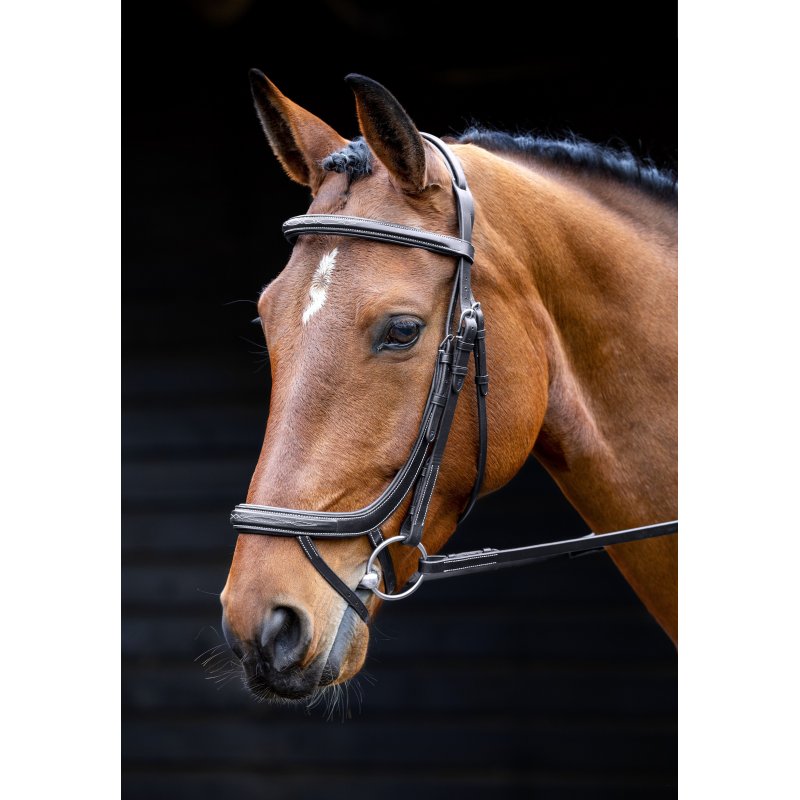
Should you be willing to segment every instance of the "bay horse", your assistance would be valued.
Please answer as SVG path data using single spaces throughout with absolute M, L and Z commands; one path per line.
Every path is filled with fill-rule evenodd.
M 578 141 L 559 141 L 473 129 L 448 144 L 462 164 L 475 200 L 473 287 L 487 318 L 486 347 L 493 383 L 487 398 L 489 443 L 482 495 L 506 485 L 533 454 L 595 533 L 677 518 L 677 189 L 674 179 L 628 154 Z M 270 356 L 272 386 L 266 434 L 246 502 L 267 506 L 342 512 L 365 507 L 386 488 L 406 460 L 419 426 L 450 294 L 453 259 L 430 251 L 334 235 L 301 236 L 284 270 L 263 291 L 257 305 Z M 321 120 L 283 95 L 262 73 L 253 70 L 250 78 L 256 109 L 271 148 L 290 178 L 312 190 L 310 213 L 381 219 L 455 236 L 457 230 L 450 176 L 439 152 L 424 139 L 401 104 L 381 84 L 359 75 L 347 76 L 355 97 L 360 136 L 349 142 Z M 240 533 L 222 599 L 225 638 L 241 662 L 249 689 L 266 699 L 313 697 L 322 686 L 345 682 L 363 667 L 370 629 L 319 575 L 295 539 Z M 475 477 L 476 398 L 469 396 L 458 406 L 423 534 L 427 551 L 438 552 L 452 534 Z M 610 557 L 666 633 L 677 643 L 677 536 L 608 547 Z M 372 545 L 363 538 L 318 541 L 318 550 L 336 574 L 353 590 L 363 575 Z M 399 586 L 415 571 L 415 549 L 396 547 L 391 554 Z M 396 535 L 409 500 L 382 526 L 385 538 Z M 371 619 L 381 602 L 372 594 L 365 602 Z

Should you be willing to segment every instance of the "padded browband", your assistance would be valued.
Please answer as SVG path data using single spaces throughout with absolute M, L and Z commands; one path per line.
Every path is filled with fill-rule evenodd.
M 440 254 L 467 259 L 471 264 L 474 260 L 474 247 L 469 241 L 448 235 L 432 232 L 411 226 L 366 218 L 321 214 L 307 214 L 292 217 L 283 224 L 282 229 L 285 236 L 290 242 L 302 234 L 328 234 L 348 236 L 410 247 L 425 249 Z

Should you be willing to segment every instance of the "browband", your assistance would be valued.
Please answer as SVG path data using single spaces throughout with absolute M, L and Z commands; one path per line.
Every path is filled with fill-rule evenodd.
M 415 227 L 358 217 L 316 214 L 294 216 L 283 224 L 282 229 L 286 239 L 292 242 L 301 234 L 331 234 L 355 237 L 428 250 L 437 253 L 467 259 L 471 264 L 474 260 L 474 248 L 471 242 L 443 234 L 431 232 Z

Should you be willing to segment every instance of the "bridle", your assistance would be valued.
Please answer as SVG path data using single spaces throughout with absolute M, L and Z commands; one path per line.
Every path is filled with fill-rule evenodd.
M 467 376 L 469 357 L 474 356 L 478 422 L 478 447 L 476 475 L 467 504 L 459 516 L 458 525 L 468 516 L 478 498 L 485 470 L 488 439 L 486 404 L 489 378 L 486 368 L 484 315 L 471 289 L 471 269 L 474 258 L 472 239 L 474 204 L 460 161 L 445 143 L 430 134 L 421 134 L 442 156 L 451 176 L 456 205 L 459 236 L 454 237 L 400 224 L 364 218 L 310 213 L 288 219 L 282 229 L 289 242 L 304 234 L 326 234 L 347 236 L 424 249 L 458 259 L 442 338 L 420 428 L 407 460 L 381 495 L 366 507 L 350 512 L 321 512 L 245 504 L 237 505 L 231 515 L 232 527 L 239 533 L 295 537 L 312 565 L 366 623 L 370 617 L 364 601 L 370 591 L 386 600 L 400 600 L 417 590 L 425 578 L 436 579 L 540 561 L 548 558 L 597 550 L 608 544 L 618 544 L 677 532 L 677 521 L 611 533 L 508 550 L 491 549 L 446 555 L 428 555 L 422 542 L 426 518 L 460 394 Z M 354 591 L 326 563 L 313 542 L 318 538 L 338 539 L 367 536 L 374 547 L 364 575 Z M 417 548 L 421 554 L 418 570 L 397 595 L 395 571 L 387 549 L 393 542 Z M 397 536 L 385 539 L 380 529 L 412 491 L 412 501 Z M 381 577 L 374 569 L 376 559 L 380 563 L 384 589 L 379 589 Z
M 356 587 L 371 590 L 382 597 L 395 599 L 409 595 L 419 587 L 421 580 L 417 578 L 402 594 L 392 595 L 396 582 L 392 561 L 386 549 L 390 543 L 401 541 L 427 555 L 422 542 L 425 521 L 460 393 L 466 378 L 469 356 L 475 355 L 479 439 L 477 472 L 470 498 L 458 521 L 466 517 L 476 501 L 483 479 L 487 448 L 486 394 L 488 389 L 483 314 L 472 293 L 470 275 L 474 252 L 471 237 L 474 215 L 472 198 L 460 163 L 443 142 L 431 136 L 423 134 L 443 155 L 451 175 L 456 202 L 459 230 L 459 238 L 394 223 L 346 216 L 309 214 L 290 218 L 283 226 L 284 235 L 291 241 L 304 234 L 331 234 L 349 236 L 423 249 L 457 258 L 457 268 L 441 343 L 419 431 L 408 459 L 382 494 L 369 505 L 356 511 L 341 513 L 307 511 L 241 504 L 234 509 L 231 519 L 234 529 L 240 532 L 296 537 L 303 551 L 322 576 L 366 622 L 370 614 L 360 597 L 329 568 L 314 545 L 313 538 L 338 538 L 368 536 L 375 549 L 370 559 L 369 576 Z M 413 489 L 413 499 L 398 536 L 385 540 L 380 529 Z M 385 592 L 379 590 L 377 576 L 371 569 L 376 558 L 381 562 Z M 459 313 L 457 333 L 452 333 L 457 309 Z

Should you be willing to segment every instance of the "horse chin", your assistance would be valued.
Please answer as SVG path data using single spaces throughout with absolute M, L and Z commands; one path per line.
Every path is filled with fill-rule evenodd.
M 264 701 L 282 703 L 308 700 L 318 690 L 324 668 L 321 664 L 321 658 L 302 668 L 296 668 L 280 671 L 265 669 L 255 658 L 245 657 L 241 662 L 243 670 L 243 683 L 256 699 Z
M 283 704 L 296 702 L 300 703 L 307 700 L 314 695 L 318 688 L 316 683 L 292 686 L 287 684 L 278 685 L 274 683 L 267 683 L 261 676 L 249 677 L 245 675 L 244 682 L 246 687 L 256 699 L 279 704 Z

